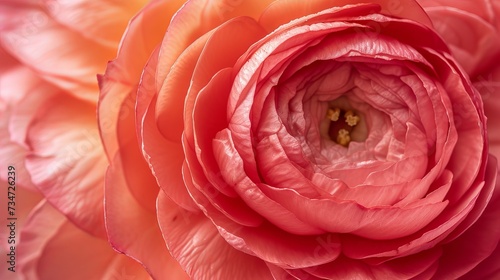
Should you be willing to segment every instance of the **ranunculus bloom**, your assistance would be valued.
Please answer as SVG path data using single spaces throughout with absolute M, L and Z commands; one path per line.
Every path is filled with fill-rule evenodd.
M 496 156 L 500 156 L 500 120 L 499 111 L 500 105 L 499 101 L 500 91 L 500 2 L 487 0 L 479 1 L 420 0 L 419 0 L 432 20 L 436 29 L 451 48 L 452 53 L 468 73 L 475 86 L 481 94 L 484 102 L 486 115 L 488 116 L 488 134 L 490 142 L 490 152 Z
M 18 1 L 0 1 L 0 179 L 2 186 L 6 186 L 8 166 L 14 166 L 16 173 L 15 215 L 16 219 L 16 244 L 7 243 L 5 224 L 1 231 L 2 242 L 0 251 L 3 257 L 0 279 L 122 279 L 131 275 L 139 279 L 150 279 L 149 274 L 135 261 L 114 251 L 108 242 L 104 224 L 104 175 L 108 164 L 99 136 L 96 118 L 96 105 L 99 93 L 96 74 L 105 71 L 106 63 L 114 57 L 122 34 L 129 20 L 142 5 L 142 1 L 125 1 L 120 4 L 107 1 L 63 1 L 22 0 Z M 15 245 L 17 254 L 15 272 L 7 271 L 4 252 L 9 252 L 11 245 Z M 7 218 L 7 187 L 1 187 L 5 191 L 0 198 L 2 207 L 1 216 L 4 222 Z M 167 259 L 165 263 L 177 264 Z M 157 227 L 150 230 L 160 232 Z
M 435 32 L 428 16 L 415 1 L 292 1 L 193 1 L 152 1 L 133 21 L 125 34 L 117 57 L 100 80 L 101 92 L 99 115 L 101 134 L 111 163 L 106 178 L 106 221 L 110 240 L 114 247 L 141 262 L 158 279 L 169 278 L 162 268 L 158 237 L 144 234 L 159 221 L 164 243 L 192 279 L 453 279 L 464 276 L 474 280 L 481 265 L 498 272 L 498 263 L 482 261 L 490 257 L 500 238 L 499 216 L 500 212 L 496 159 L 488 154 L 486 120 L 480 95 L 441 37 Z
M 451 48 L 452 53 L 468 73 L 474 85 L 481 94 L 483 100 L 485 112 L 488 118 L 488 136 L 490 148 L 490 153 L 498 157 L 500 156 L 500 117 L 499 112 L 500 104 L 499 100 L 500 94 L 500 2 L 487 0 L 481 1 L 459 1 L 437 0 L 418 0 L 422 5 L 432 20 L 438 32 Z M 472 272 L 476 279 L 499 278 L 498 265 L 500 258 L 500 248 L 498 244 L 495 252 Z

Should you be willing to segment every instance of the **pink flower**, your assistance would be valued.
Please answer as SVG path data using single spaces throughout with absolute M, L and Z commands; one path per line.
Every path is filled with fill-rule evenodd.
M 484 101 L 486 115 L 488 116 L 488 133 L 492 152 L 495 156 L 500 157 L 500 118 L 498 114 L 500 106 L 499 99 L 494 97 L 499 95 L 500 87 L 500 2 L 487 0 L 481 1 L 471 1 L 419 0 L 431 18 L 437 30 L 449 45 L 453 54 L 469 74 L 475 86 L 480 92 Z
M 498 158 L 500 154 L 500 117 L 499 113 L 500 105 L 499 99 L 500 89 L 500 3 L 496 1 L 473 1 L 419 0 L 432 20 L 438 32 L 450 46 L 452 53 L 463 66 L 468 73 L 475 86 L 481 94 L 484 104 L 485 113 L 488 118 L 488 136 L 490 148 L 490 152 Z M 500 257 L 500 246 L 497 245 L 494 253 L 471 273 L 478 279 L 493 279 L 498 276 L 498 261 Z
M 23 0 L 0 2 L 0 58 L 1 63 L 0 98 L 0 161 L 2 187 L 9 179 L 7 171 L 9 166 L 14 166 L 16 182 L 15 198 L 9 199 L 4 193 L 1 197 L 3 206 L 8 201 L 15 201 L 15 243 L 2 242 L 1 251 L 3 256 L 11 251 L 10 245 L 15 246 L 16 257 L 15 272 L 8 271 L 4 261 L 0 274 L 2 279 L 106 279 L 117 278 L 124 279 L 119 275 L 133 275 L 139 279 L 150 279 L 148 273 L 136 262 L 114 251 L 109 245 L 104 223 L 104 175 L 108 164 L 99 136 L 96 118 L 96 105 L 99 93 L 96 74 L 104 71 L 107 62 L 114 57 L 122 34 L 129 19 L 141 6 L 141 2 L 129 1 L 118 4 L 107 1 L 34 1 Z M 2 209 L 1 216 L 6 222 L 7 209 Z M 2 229 L 2 241 L 7 240 Z
M 169 277 L 162 242 L 192 279 L 443 279 L 490 277 L 499 271 L 496 247 L 500 238 L 496 158 L 488 155 L 486 119 L 480 94 L 467 75 L 487 66 L 457 55 L 460 44 L 445 43 L 434 30 L 428 16 L 415 1 L 375 1 L 371 4 L 360 4 L 356 1 L 311 1 L 192 1 L 184 3 L 152 1 L 133 19 L 122 40 L 118 55 L 100 79 L 99 123 L 106 152 L 111 163 L 106 176 L 105 208 L 107 232 L 112 246 L 142 263 L 155 279 Z M 158 221 L 163 236 L 144 230 L 156 227 Z

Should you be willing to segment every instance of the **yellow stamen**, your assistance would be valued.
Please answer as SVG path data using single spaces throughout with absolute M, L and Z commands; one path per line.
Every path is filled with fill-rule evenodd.
M 327 114 L 327 118 L 332 121 L 337 121 L 339 119 L 340 115 L 340 110 L 339 108 L 336 108 L 332 109 L 328 109 Z
M 350 127 L 354 126 L 358 124 L 360 120 L 360 117 L 356 115 L 351 111 L 349 109 L 344 115 L 345 121 Z
M 340 129 L 338 132 L 337 139 L 337 143 L 343 146 L 347 146 L 350 143 L 351 139 L 349 131 L 348 131 L 345 129 Z

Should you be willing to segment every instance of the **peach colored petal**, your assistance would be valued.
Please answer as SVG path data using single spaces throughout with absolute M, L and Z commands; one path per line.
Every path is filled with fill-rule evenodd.
M 108 157 L 111 161 L 119 148 L 116 130 L 117 123 L 123 118 L 126 117 L 119 114 L 133 114 L 135 105 L 134 100 L 137 89 L 143 69 L 151 54 L 163 36 L 168 24 L 169 17 L 176 11 L 177 6 L 168 1 L 161 1 L 157 0 L 151 2 L 132 19 L 126 31 L 118 52 L 117 58 L 108 64 L 105 75 L 101 76 L 99 83 L 101 92 L 100 96 L 98 114 L 100 131 Z M 128 107 L 128 112 L 122 107 Z M 147 30 L 147 34 L 143 33 Z
M 0 231 L 0 238 L 5 241 L 0 246 L 0 254 L 7 257 L 4 259 L 9 262 L 11 257 L 6 255 L 11 253 L 11 246 L 15 246 L 17 256 L 19 261 L 19 251 L 17 250 L 21 244 L 21 232 L 27 222 L 30 214 L 33 209 L 43 198 L 38 192 L 34 192 L 23 187 L 20 183 L 24 181 L 24 178 L 19 176 L 16 171 L 15 185 L 15 189 L 9 189 L 9 182 L 13 182 L 13 179 L 0 180 L 0 184 L 5 187 L 5 194 L 0 199 L 0 205 L 5 206 L 5 211 L 0 212 L 0 219 L 6 222 L 5 228 Z M 19 274 L 20 265 L 17 261 L 15 274 L 6 269 L 12 265 L 4 263 L 0 272 L 1 279 L 14 279 L 13 275 Z M 15 227 L 14 232 L 11 233 L 10 222 L 15 222 Z M 14 208 L 14 215 L 10 215 L 8 206 Z M 9 220 L 13 218 L 16 220 Z M 9 169 L 3 169 L 7 171 Z M 8 197 L 14 197 L 11 199 Z
M 147 1 L 143 0 L 121 1 L 112 0 L 88 1 L 48 0 L 41 1 L 47 10 L 49 15 L 57 22 L 78 33 L 83 37 L 114 49 L 117 48 L 123 33 L 130 19 Z
M 24 1 L 10 2 L 0 8 L 1 26 L 0 41 L 5 48 L 22 63 L 32 69 L 44 79 L 66 90 L 71 94 L 79 98 L 94 102 L 97 100 L 97 94 L 96 74 L 103 71 L 106 61 L 113 57 L 115 49 L 104 47 L 79 35 L 54 21 L 41 6 L 28 3 Z
M 269 0 L 254 1 L 228 0 L 217 0 L 208 2 L 201 0 L 188 0 L 183 7 L 173 17 L 168 30 L 162 43 L 162 48 L 160 52 L 159 66 L 160 70 L 157 75 L 157 88 L 159 88 L 169 73 L 169 70 L 182 52 L 198 38 L 212 29 L 218 26 L 225 21 L 231 18 L 239 16 L 249 16 L 257 19 L 266 6 L 273 1 Z M 163 102 L 159 101 L 160 105 Z
M 184 120 L 188 125 L 192 122 L 192 114 L 188 113 L 195 104 L 196 97 L 201 89 L 207 85 L 207 84 L 217 72 L 227 67 L 233 66 L 241 55 L 254 43 L 264 37 L 265 32 L 255 20 L 247 17 L 240 17 L 226 22 L 217 28 L 209 37 L 196 63 L 184 106 L 185 106 Z M 187 125 L 184 130 L 184 134 L 188 141 L 192 141 L 193 136 L 191 126 Z M 224 53 L 223 58 L 218 57 L 217 53 Z
M 101 96 L 99 103 L 99 124 L 101 135 L 103 139 L 108 157 L 111 161 L 117 152 L 123 152 L 124 164 L 132 165 L 141 160 L 140 148 L 137 142 L 134 129 L 134 122 L 137 85 L 141 79 L 143 68 L 155 46 L 161 39 L 168 23 L 165 19 L 165 14 L 174 14 L 176 7 L 172 3 L 164 1 L 152 1 L 131 21 L 120 48 L 117 59 L 109 64 L 105 75 L 100 78 Z M 145 190 L 140 184 L 129 183 L 130 190 L 142 205 L 153 211 L 157 189 L 152 188 Z M 140 94 L 137 106 L 141 107 L 142 102 L 150 102 L 145 99 L 144 94 Z M 148 173 L 147 166 L 140 164 L 138 168 Z M 126 180 L 135 180 L 135 176 L 128 174 Z M 131 153 L 126 152 L 121 145 L 131 148 Z M 156 185 L 153 177 L 149 185 Z M 143 31 L 148 30 L 147 37 Z M 158 22 L 165 22 L 159 25 Z
M 275 203 L 256 193 L 249 199 L 242 195 L 243 200 L 236 198 L 237 194 L 227 178 L 235 175 L 233 171 L 242 169 L 241 162 L 230 156 L 224 148 L 218 149 L 222 146 L 217 140 L 213 140 L 221 125 L 226 124 L 226 98 L 222 98 L 224 92 L 229 93 L 232 69 L 228 68 L 217 73 L 210 82 L 200 93 L 196 101 L 194 113 L 194 129 L 199 128 L 196 134 L 198 149 L 196 149 L 201 166 L 195 163 L 193 150 L 188 151 L 188 160 L 191 164 L 190 172 L 202 172 L 208 176 L 203 182 L 197 182 L 201 187 L 201 191 L 206 192 L 208 198 L 222 211 L 231 218 L 244 216 L 253 217 L 254 223 L 261 220 L 259 216 L 254 217 L 252 209 L 264 216 L 282 228 L 295 232 L 305 233 L 318 232 L 318 231 L 299 221 L 291 214 Z M 235 208 L 228 211 L 226 203 L 233 203 L 251 206 L 251 210 L 246 208 L 247 213 L 235 212 Z M 200 154 L 200 150 L 205 152 Z
M 5 62 L 0 70 L 0 133 L 2 136 L 0 140 L 0 158 L 5 159 L 0 162 L 0 168 L 6 171 L 7 165 L 14 165 L 19 178 L 24 179 L 17 183 L 34 191 L 36 190 L 30 179 L 30 175 L 25 168 L 25 159 L 29 151 L 25 142 L 28 126 L 35 116 L 37 107 L 42 103 L 51 98 L 59 90 L 41 80 L 29 69 L 24 67 L 2 49 L 0 47 L 0 59 Z M 6 179 L 7 174 L 0 174 L 1 178 Z
M 141 206 L 129 192 L 124 172 L 133 172 L 133 170 L 129 171 L 124 171 L 119 153 L 117 155 L 107 171 L 106 178 L 105 201 L 106 226 L 109 240 L 114 249 L 130 257 L 143 265 L 148 272 L 156 279 L 185 279 L 184 273 L 172 259 L 165 246 L 160 233 L 155 215 Z M 140 178 L 144 178 L 151 177 L 150 173 L 142 173 Z M 145 164 L 142 161 L 137 164 Z
M 167 141 L 180 143 L 181 135 L 183 131 L 184 104 L 189 88 L 192 75 L 198 59 L 207 41 L 213 33 L 209 32 L 199 38 L 183 51 L 172 66 L 171 70 L 163 82 L 155 100 L 156 104 L 154 110 L 157 128 Z
M 156 126 L 156 121 L 154 117 L 154 112 L 156 101 L 155 96 L 156 90 L 145 82 L 154 81 L 155 71 L 157 64 L 158 49 L 156 49 L 145 68 L 138 91 L 138 97 L 136 111 L 136 128 L 144 157 L 150 166 L 159 186 L 177 203 L 182 206 L 193 211 L 199 210 L 193 202 L 184 185 L 182 178 L 182 165 L 184 160 L 184 156 L 182 152 L 182 147 L 180 143 L 163 138 Z
M 219 234 L 216 227 L 203 215 L 186 211 L 176 205 L 164 194 L 161 191 L 158 198 L 158 217 L 165 241 L 171 253 L 186 270 L 190 277 L 197 280 L 208 279 L 273 279 L 269 273 L 264 262 L 258 258 L 248 255 L 237 250 L 230 246 Z
M 67 95 L 59 95 L 42 104 L 28 130 L 27 142 L 31 152 L 26 161 L 26 165 L 36 186 L 40 190 L 50 203 L 66 215 L 72 221 L 83 229 L 98 236 L 104 236 L 103 195 L 103 177 L 107 162 L 99 139 L 97 127 L 95 121 L 95 106 Z
M 141 266 L 124 256 L 118 254 L 111 249 L 107 241 L 88 234 L 72 224 L 59 212 L 43 200 L 34 210 L 25 226 L 20 233 L 21 242 L 18 248 L 18 260 L 20 269 L 21 279 L 116 279 L 122 279 L 126 276 L 132 276 L 136 279 L 151 279 Z

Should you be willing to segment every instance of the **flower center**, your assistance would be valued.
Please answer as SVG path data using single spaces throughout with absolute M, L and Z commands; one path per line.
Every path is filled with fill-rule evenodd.
M 362 119 L 358 115 L 351 110 L 346 111 L 337 107 L 329 108 L 325 117 L 330 120 L 330 122 L 328 130 L 328 134 L 331 140 L 343 146 L 347 147 L 351 140 L 351 133 L 360 121 Z
M 328 107 L 324 118 L 321 122 L 320 127 L 321 135 L 325 138 L 338 144 L 344 147 L 348 147 L 351 141 L 361 142 L 365 140 L 367 136 L 366 126 L 363 115 L 358 112 L 350 106 L 349 102 L 343 97 L 342 97 L 335 100 L 328 102 Z

